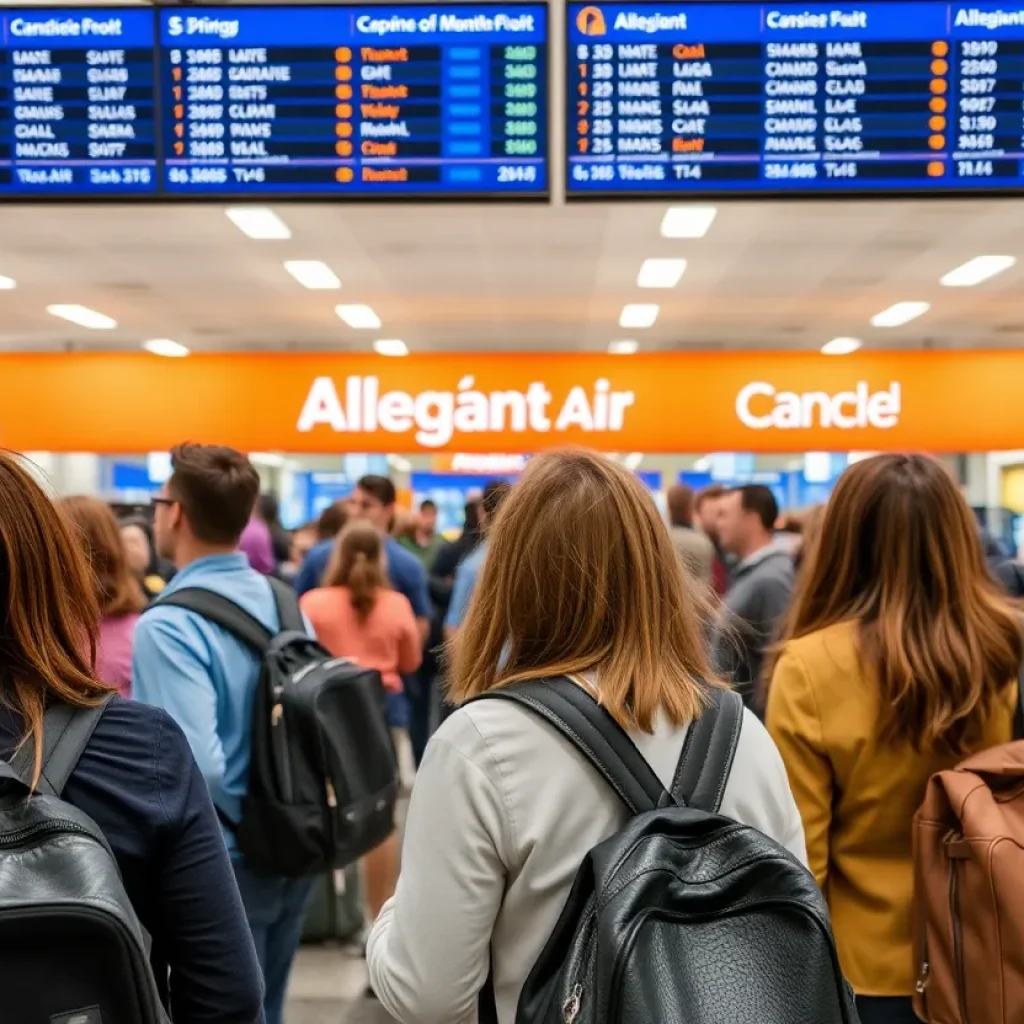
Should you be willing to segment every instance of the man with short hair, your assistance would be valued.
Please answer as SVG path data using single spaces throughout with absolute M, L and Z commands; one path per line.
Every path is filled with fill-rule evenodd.
M 475 585 L 486 556 L 488 545 L 486 534 L 493 522 L 502 504 L 511 491 L 511 485 L 506 481 L 490 481 L 485 487 L 479 509 L 480 528 L 485 537 L 457 568 L 451 600 L 444 624 L 446 636 L 451 637 L 464 620 Z
M 712 588 L 719 597 L 725 594 L 729 583 L 729 573 L 724 554 L 719 541 L 717 523 L 719 502 L 729 491 L 722 483 L 710 485 L 699 492 L 695 499 L 695 512 L 696 522 L 699 527 L 711 541 L 715 550 L 715 557 L 712 568 Z
M 765 653 L 789 607 L 794 583 L 794 569 L 791 553 L 774 539 L 774 525 L 778 517 L 778 506 L 771 489 L 752 483 L 730 491 L 718 501 L 717 529 L 722 546 L 737 558 L 731 585 L 725 595 L 713 644 L 716 665 L 750 706 L 754 705 L 761 678 Z
M 444 539 L 436 531 L 438 512 L 436 503 L 428 498 L 421 502 L 413 527 L 411 536 L 399 537 L 399 543 L 417 558 L 425 569 L 429 569 L 438 551 L 444 543 Z
M 669 488 L 666 496 L 670 533 L 678 554 L 691 577 L 707 587 L 712 585 L 713 566 L 716 556 L 714 545 L 708 536 L 694 527 L 694 492 L 688 485 L 678 483 Z
M 222 820 L 239 821 L 248 785 L 252 736 L 252 705 L 262 666 L 257 653 L 227 631 L 191 610 L 157 603 L 142 616 L 136 629 L 133 665 L 134 698 L 165 709 L 184 731 Z M 251 567 L 238 545 L 258 495 L 260 480 L 247 457 L 230 448 L 183 443 L 171 452 L 172 474 L 155 501 L 154 530 L 158 554 L 171 560 L 179 571 L 163 592 L 165 596 L 190 587 L 210 590 L 238 604 L 274 634 L 281 629 L 271 583 Z M 265 980 L 265 1024 L 281 1024 L 288 977 L 302 930 L 313 880 L 271 876 L 251 871 L 239 854 L 232 830 L 223 830 Z M 204 870 L 200 860 L 193 870 Z

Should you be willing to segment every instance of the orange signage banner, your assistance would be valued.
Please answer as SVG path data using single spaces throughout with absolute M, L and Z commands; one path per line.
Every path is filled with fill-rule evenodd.
M 605 450 L 659 453 L 722 451 L 779 452 L 874 450 L 989 451 L 1024 445 L 1024 352 L 878 353 L 832 359 L 816 354 L 655 354 L 626 357 L 580 354 L 504 354 L 426 355 L 391 360 L 376 356 L 300 354 L 199 355 L 174 361 L 143 354 L 0 355 L 0 445 L 13 449 L 121 453 L 163 450 L 185 439 L 226 444 L 246 451 L 525 453 L 563 444 L 582 444 Z

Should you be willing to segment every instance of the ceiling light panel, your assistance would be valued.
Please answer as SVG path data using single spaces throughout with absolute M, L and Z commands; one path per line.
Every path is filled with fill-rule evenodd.
M 674 206 L 667 210 L 661 224 L 662 237 L 676 239 L 691 239 L 705 237 L 717 215 L 717 208 L 709 206 Z
M 228 208 L 225 212 L 227 217 L 248 237 L 259 240 L 286 240 L 291 238 L 291 232 L 287 224 L 272 210 L 265 207 L 241 206 Z
M 335 290 L 341 288 L 341 281 L 325 262 L 314 260 L 291 260 L 284 263 L 285 270 L 300 284 L 307 289 L 316 290 Z
M 822 354 L 835 356 L 848 355 L 858 350 L 862 347 L 862 342 L 858 339 L 850 337 L 837 337 L 825 343 L 821 349 Z
M 871 325 L 878 328 L 893 328 L 901 326 L 921 316 L 930 309 L 930 304 L 926 302 L 914 301 L 905 301 L 894 304 L 871 318 Z
M 635 354 L 639 348 L 639 343 L 634 340 L 627 340 L 616 340 L 609 343 L 608 350 L 609 354 L 622 356 Z
M 686 269 L 687 260 L 679 258 L 651 258 L 644 261 L 640 269 L 637 280 L 637 286 L 644 288 L 660 288 L 667 289 L 675 287 L 681 279 Z
M 339 318 L 349 326 L 355 329 L 379 329 L 382 325 L 380 318 L 370 306 L 363 304 L 344 304 L 336 306 L 335 311 Z
M 169 358 L 181 358 L 190 355 L 190 349 L 185 345 L 170 339 L 150 339 L 142 343 L 142 349 L 154 355 Z
M 117 327 L 116 320 L 96 311 L 80 305 L 70 304 L 54 304 L 46 307 L 46 311 L 52 315 L 87 329 L 100 330 L 112 329 Z
M 975 258 L 949 272 L 940 279 L 940 284 L 947 287 L 973 287 L 1013 267 L 1017 261 L 1014 256 L 984 255 Z
M 629 329 L 643 329 L 651 327 L 656 322 L 661 308 L 656 304 L 628 304 L 623 308 L 619 321 L 619 326 Z
M 399 339 L 378 339 L 373 345 L 375 351 L 382 356 L 397 357 L 402 357 L 408 355 L 408 349 L 404 341 Z

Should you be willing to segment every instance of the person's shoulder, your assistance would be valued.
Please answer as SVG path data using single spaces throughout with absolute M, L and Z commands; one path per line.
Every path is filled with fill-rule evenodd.
M 845 688 L 852 675 L 859 675 L 855 622 L 845 620 L 785 642 L 780 658 L 788 665 L 797 666 L 809 677 L 813 677 L 818 686 L 833 678 Z
M 399 591 L 382 589 L 378 595 L 378 602 L 381 608 L 388 612 L 392 612 L 397 611 L 402 612 L 407 611 L 411 616 L 413 613 L 412 606 L 407 596 Z
M 151 766 L 157 757 L 185 763 L 191 759 L 190 749 L 181 728 L 165 710 L 137 701 L 115 697 L 110 700 L 98 721 L 87 749 L 94 754 L 107 752 L 123 760 L 138 761 L 139 765 Z

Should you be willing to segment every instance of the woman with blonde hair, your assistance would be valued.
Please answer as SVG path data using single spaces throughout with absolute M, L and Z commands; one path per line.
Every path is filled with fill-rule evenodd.
M 927 456 L 882 455 L 852 465 L 839 480 L 801 573 L 768 696 L 767 723 L 786 764 L 805 827 L 810 864 L 830 904 L 840 961 L 857 995 L 862 1024 L 912 1024 L 911 999 L 921 971 L 911 952 L 912 820 L 931 774 L 954 766 L 973 752 L 1010 740 L 1016 679 L 1024 651 L 1019 613 L 987 574 L 973 516 L 946 469 Z
M 432 737 L 411 798 L 399 886 L 376 922 L 367 948 L 371 982 L 385 1009 L 401 1023 L 473 1021 L 479 994 L 491 970 L 498 1023 L 512 1024 L 523 984 L 555 925 L 583 858 L 595 845 L 622 829 L 630 814 L 618 795 L 565 739 L 526 709 L 506 700 L 487 700 L 464 705 Z M 454 641 L 450 694 L 456 703 L 519 681 L 567 677 L 593 694 L 629 735 L 664 786 L 670 786 L 689 726 L 709 701 L 710 673 L 703 637 L 702 599 L 691 586 L 652 498 L 630 472 L 598 453 L 560 450 L 535 457 L 499 512 L 488 539 L 490 546 L 465 620 Z M 747 712 L 721 805 L 722 814 L 761 829 L 802 859 L 805 855 L 800 823 L 778 753 L 757 719 Z
M 131 670 L 135 627 L 146 602 L 142 586 L 129 568 L 126 550 L 114 513 L 106 503 L 95 497 L 77 496 L 63 499 L 57 505 L 72 523 L 92 572 L 96 596 L 101 612 L 96 669 L 100 679 L 117 687 L 122 696 L 129 697 L 131 689 Z
M 414 672 L 421 665 L 422 651 L 419 631 L 409 599 L 388 587 L 382 536 L 371 523 L 359 519 L 345 527 L 339 535 L 321 587 L 302 595 L 300 605 L 324 647 L 335 657 L 344 657 L 380 672 L 388 701 L 403 698 L 402 676 Z M 375 918 L 388 898 L 394 893 L 398 872 L 398 841 L 395 833 L 363 859 L 367 901 L 371 919 Z M 408 746 L 406 737 L 396 737 L 396 746 L 400 751 Z

